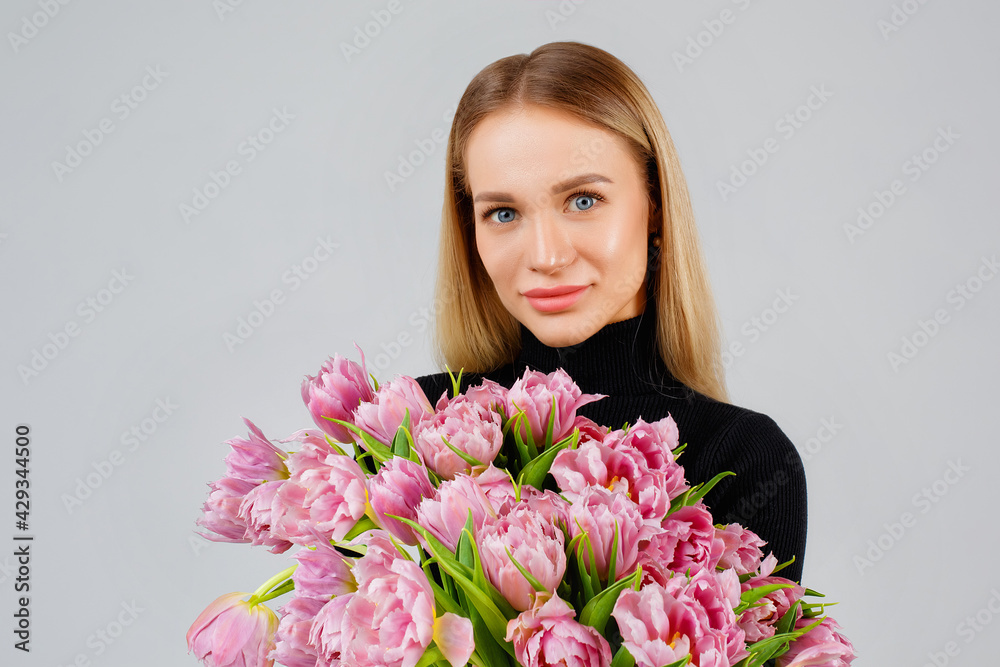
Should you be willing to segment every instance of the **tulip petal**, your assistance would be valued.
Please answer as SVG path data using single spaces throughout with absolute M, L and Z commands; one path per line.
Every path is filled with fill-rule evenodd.
M 448 612 L 437 618 L 435 622 L 433 638 L 440 651 L 453 667 L 460 667 L 468 662 L 475 647 L 473 636 L 473 629 L 471 621 L 467 618 Z

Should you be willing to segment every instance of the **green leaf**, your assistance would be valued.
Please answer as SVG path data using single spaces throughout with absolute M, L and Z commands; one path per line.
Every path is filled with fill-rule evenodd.
M 634 667 L 635 663 L 634 658 L 623 644 L 617 651 L 611 663 L 611 667 Z
M 360 436 L 364 444 L 366 450 L 371 453 L 376 460 L 382 462 L 388 461 L 393 456 L 391 450 L 368 433 L 356 425 L 346 421 L 328 417 L 324 417 L 347 428 Z
M 526 464 L 522 469 L 518 477 L 518 485 L 527 484 L 537 489 L 541 489 L 545 478 L 548 473 L 557 454 L 568 446 L 573 443 L 573 438 L 566 438 L 547 449 Z M 573 432 L 578 435 L 578 429 Z
M 544 440 L 544 448 L 551 447 L 553 443 L 552 441 L 554 433 L 554 421 L 557 409 L 557 404 L 555 395 L 553 393 L 552 398 L 552 404 Z
M 761 598 L 776 590 L 784 588 L 792 588 L 796 584 L 788 583 L 777 583 L 749 589 L 741 594 L 741 603 L 734 609 L 734 613 L 738 616 Z
M 634 573 L 617 581 L 591 599 L 584 607 L 579 616 L 579 622 L 594 628 L 603 635 L 609 619 L 620 594 L 624 589 L 638 583 L 641 578 L 641 569 Z
M 403 421 L 398 428 L 394 437 L 391 449 L 392 455 L 404 458 L 409 458 L 412 441 L 409 433 L 410 423 L 410 418 L 409 407 L 405 412 Z
M 444 435 L 440 435 L 444 444 L 454 453 L 471 466 L 482 466 L 486 464 L 457 448 L 450 443 Z
M 472 550 L 473 520 L 471 508 L 468 514 L 467 521 L 458 541 L 456 548 L 456 559 L 461 563 L 471 568 L 474 564 L 474 558 Z
M 432 642 L 416 665 L 416 667 L 429 667 L 439 661 L 445 659 L 439 648 Z
M 610 556 L 607 583 L 615 582 L 617 554 L 617 550 L 620 537 L 620 528 L 616 517 L 614 521 L 614 533 Z
M 669 664 L 664 667 L 683 667 L 689 663 L 691 659 L 690 654 L 681 659 Z
M 505 547 L 506 552 L 510 560 L 522 575 L 534 589 L 537 592 L 547 592 L 547 589 L 526 569 L 522 566 L 512 554 L 509 548 Z
M 377 529 L 378 525 L 367 515 L 363 515 L 358 521 L 353 528 L 350 529 L 341 542 L 348 542 L 367 531 Z
M 460 368 L 457 378 L 455 376 L 452 372 L 450 368 L 446 364 L 446 369 L 449 375 L 451 381 L 452 387 L 452 398 L 456 397 L 460 393 L 461 379 L 464 367 Z

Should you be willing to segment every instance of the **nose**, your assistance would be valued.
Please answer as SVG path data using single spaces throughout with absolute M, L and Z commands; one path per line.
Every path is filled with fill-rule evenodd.
M 553 217 L 541 215 L 534 221 L 532 233 L 527 240 L 531 246 L 528 252 L 529 262 L 531 270 L 547 274 L 553 274 L 571 264 L 577 255 L 573 242 L 568 232 L 559 221 Z

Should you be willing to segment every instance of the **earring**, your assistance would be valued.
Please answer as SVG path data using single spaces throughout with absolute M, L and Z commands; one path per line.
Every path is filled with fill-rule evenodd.
M 661 242 L 662 242 L 661 236 L 658 234 L 652 237 L 652 245 L 658 248 L 661 246 Z

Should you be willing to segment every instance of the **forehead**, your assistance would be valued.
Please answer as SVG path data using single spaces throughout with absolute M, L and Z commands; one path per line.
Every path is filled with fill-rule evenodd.
M 613 173 L 621 177 L 629 170 L 634 172 L 636 166 L 624 140 L 614 133 L 576 117 L 564 111 L 535 106 L 494 112 L 485 117 L 471 133 L 465 152 L 465 162 L 468 181 L 473 193 L 484 188 L 503 187 L 527 187 L 546 188 L 551 184 L 588 171 L 607 172 L 615 181 Z

